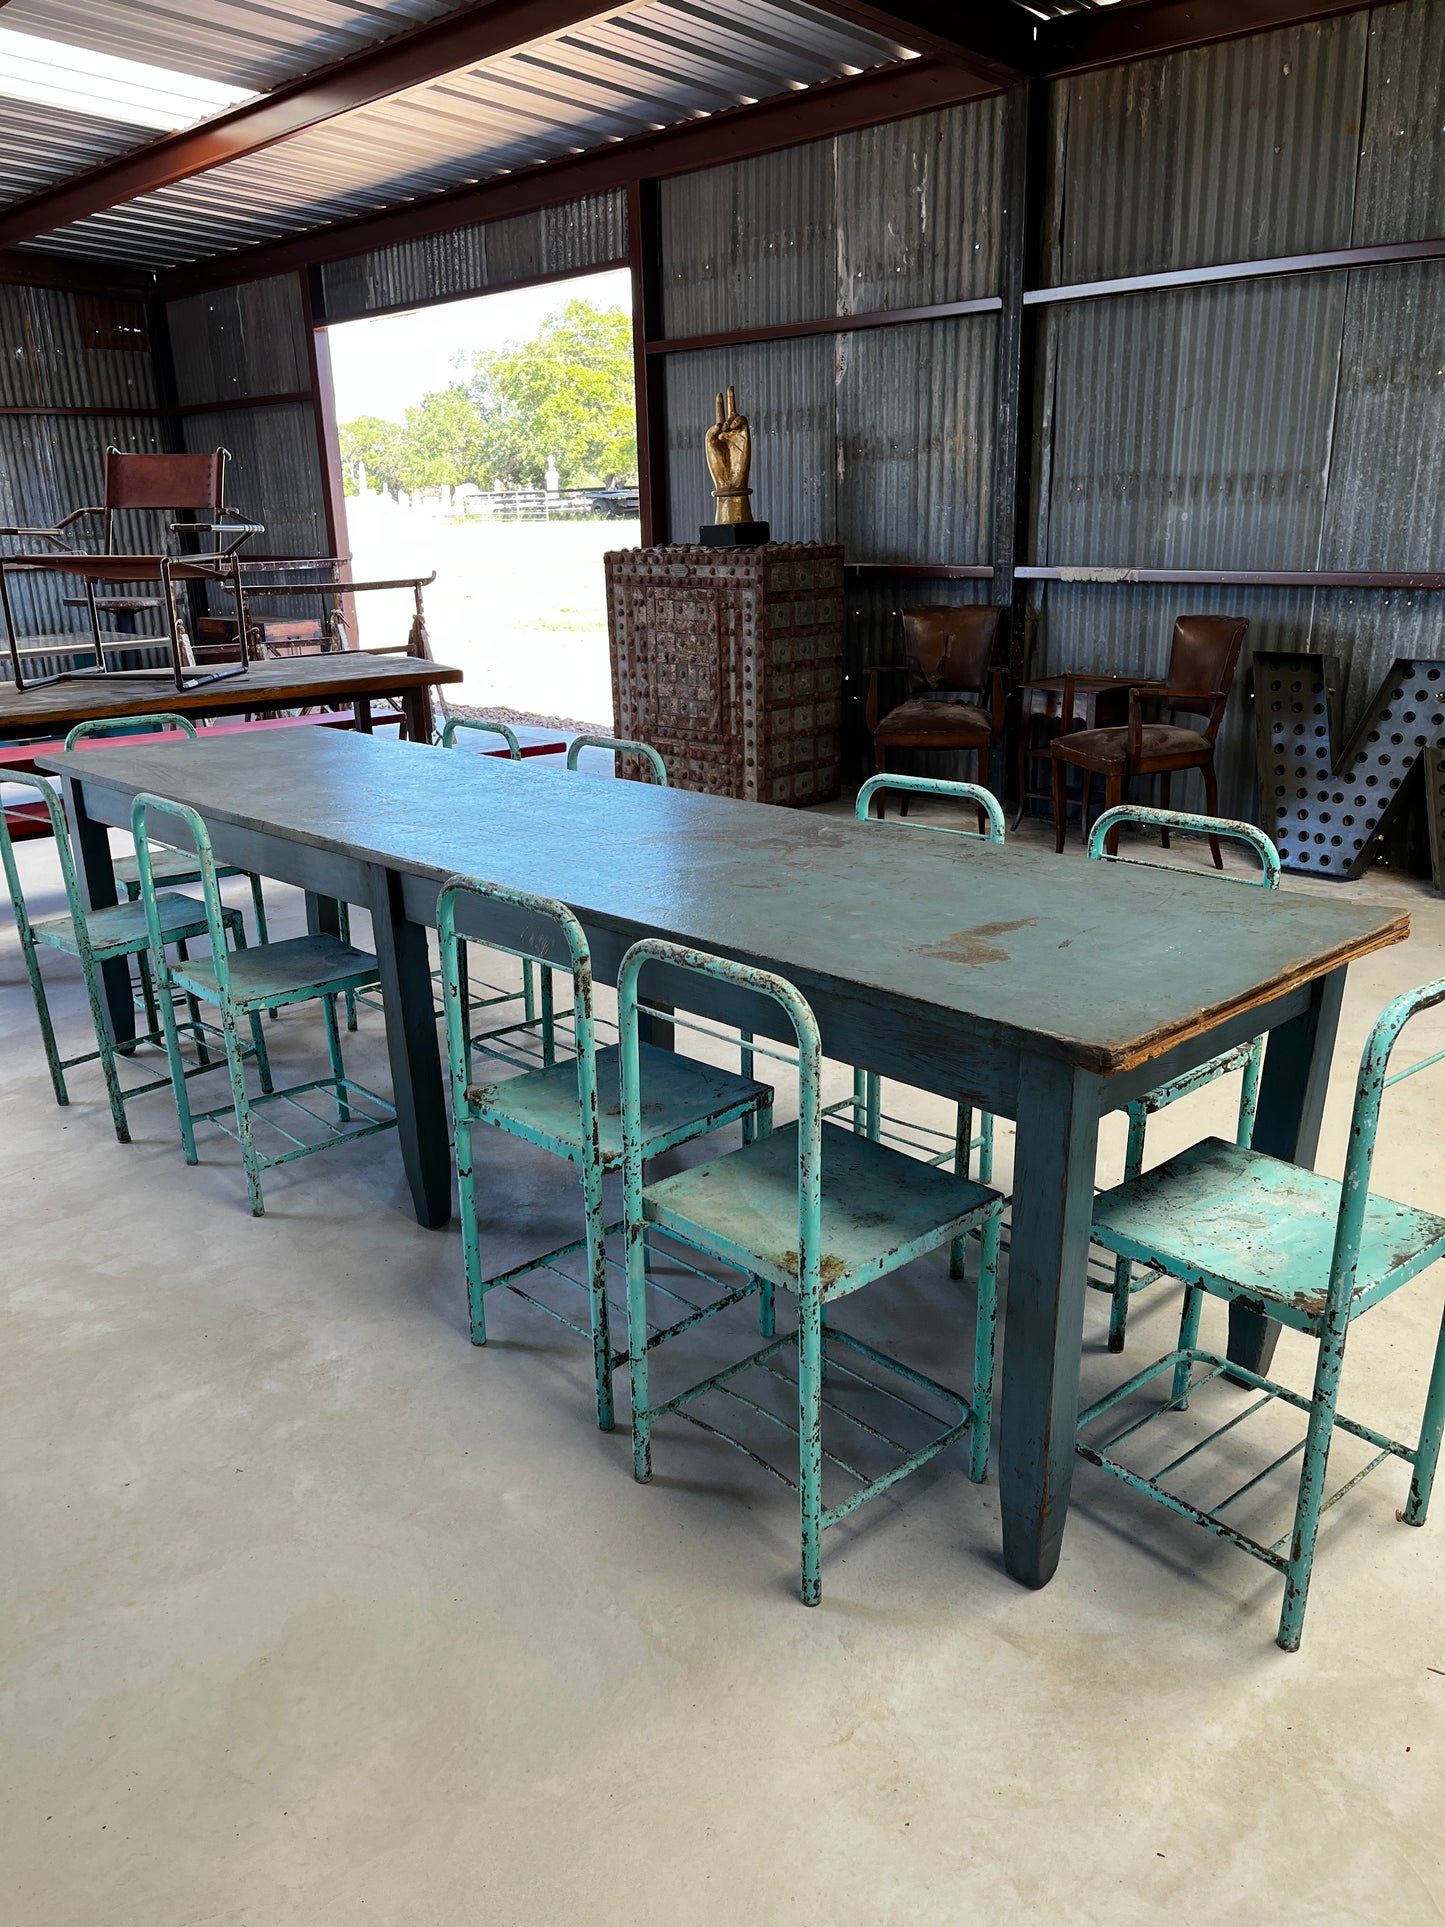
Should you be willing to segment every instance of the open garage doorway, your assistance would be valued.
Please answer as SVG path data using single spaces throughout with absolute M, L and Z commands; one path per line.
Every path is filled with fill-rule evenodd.
M 611 731 L 612 707 L 602 556 L 639 540 L 630 275 L 616 270 L 334 325 L 328 330 L 350 547 L 357 581 L 437 574 L 424 596 L 433 654 L 466 674 L 448 697 L 451 706 L 521 721 L 574 723 Z M 382 644 L 405 635 L 411 612 L 410 593 L 357 597 L 360 642 Z

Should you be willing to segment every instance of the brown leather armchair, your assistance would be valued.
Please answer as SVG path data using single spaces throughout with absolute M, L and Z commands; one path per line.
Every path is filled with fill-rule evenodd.
M 1001 636 L 1005 611 L 992 605 L 918 607 L 901 611 L 904 665 L 870 669 L 866 719 L 873 743 L 875 771 L 904 773 L 913 749 L 974 751 L 976 782 L 987 785 L 988 753 L 1004 727 L 1005 669 L 992 661 Z M 904 683 L 904 700 L 880 714 L 880 685 L 886 677 Z M 880 818 L 885 812 L 881 793 L 878 800 Z
M 1106 809 L 1124 801 L 1127 784 L 1134 776 L 1158 776 L 1160 807 L 1169 808 L 1171 775 L 1177 771 L 1199 768 L 1204 781 L 1207 814 L 1218 816 L 1218 791 L 1214 764 L 1215 740 L 1222 721 L 1248 623 L 1242 618 L 1196 615 L 1176 619 L 1166 682 L 1142 682 L 1130 688 L 1128 725 L 1073 732 L 1057 738 L 1052 747 L 1056 851 L 1064 850 L 1068 767 L 1080 769 L 1083 783 L 1082 813 L 1087 834 L 1088 794 L 1093 774 L 1104 776 Z M 1205 718 L 1203 729 L 1181 726 L 1176 719 L 1180 715 Z M 1161 720 L 1145 721 L 1144 704 L 1158 705 Z M 1218 841 L 1210 839 L 1215 868 L 1223 868 Z

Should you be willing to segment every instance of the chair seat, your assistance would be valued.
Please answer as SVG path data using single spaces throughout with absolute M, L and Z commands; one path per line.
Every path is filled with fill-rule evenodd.
M 242 1006 L 360 988 L 379 980 L 375 956 L 329 935 L 315 934 L 247 948 L 228 953 L 229 975 L 232 1002 Z M 176 983 L 215 1003 L 219 1001 L 214 963 L 208 958 L 194 960 L 174 970 Z
M 773 1091 L 764 1084 L 669 1051 L 640 1045 L 642 1117 L 646 1155 L 653 1156 L 673 1145 L 751 1113 L 771 1103 Z M 467 1087 L 466 1098 L 475 1115 L 577 1163 L 583 1152 L 575 1059 L 567 1060 L 496 1083 Z M 600 1145 L 603 1169 L 619 1169 L 622 1161 L 619 1047 L 613 1044 L 596 1052 Z
M 1000 1194 L 837 1126 L 823 1126 L 820 1275 L 825 1299 L 842 1295 L 949 1241 L 981 1222 Z M 795 1293 L 798 1287 L 798 1128 L 791 1124 L 732 1153 L 647 1186 L 642 1194 L 645 1218 Z
M 87 913 L 87 929 L 93 951 L 100 955 L 116 956 L 146 948 L 149 942 L 144 905 L 138 901 L 119 904 Z M 163 892 L 155 897 L 163 936 L 172 941 L 206 933 L 207 923 L 204 903 L 179 893 Z M 72 917 L 60 915 L 31 925 L 36 940 L 72 955 L 79 954 Z
M 152 879 L 157 885 L 167 883 L 188 884 L 200 881 L 200 871 L 195 853 L 163 846 L 151 846 Z M 117 883 L 126 889 L 139 883 L 139 860 L 133 853 L 113 858 L 113 869 Z M 216 865 L 216 875 L 221 878 L 244 874 L 237 867 Z
M 1086 762 L 1100 768 L 1111 766 L 1125 767 L 1128 762 L 1128 730 L 1124 726 L 1069 732 L 1055 740 L 1053 754 L 1066 761 Z M 1141 767 L 1153 761 L 1193 757 L 1206 762 L 1212 753 L 1212 746 L 1199 731 L 1172 725 L 1147 724 L 1142 727 Z
M 1124 1255 L 1158 1265 L 1186 1283 L 1199 1284 L 1219 1296 L 1253 1301 L 1278 1321 L 1316 1332 L 1324 1316 L 1341 1187 L 1337 1180 L 1212 1137 L 1094 1200 L 1094 1241 Z M 1371 1193 L 1367 1205 L 1351 1317 L 1392 1292 L 1445 1253 L 1445 1219 Z
M 943 698 L 916 697 L 894 708 L 881 719 L 874 733 L 876 741 L 912 742 L 925 738 L 944 744 L 970 744 L 989 741 L 992 727 L 986 712 L 975 704 Z

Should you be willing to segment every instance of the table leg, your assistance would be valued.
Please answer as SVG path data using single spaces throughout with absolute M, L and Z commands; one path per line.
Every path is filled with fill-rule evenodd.
M 419 1224 L 442 1229 L 450 1224 L 452 1154 L 433 1000 L 433 988 L 425 927 L 407 920 L 402 906 L 400 878 L 395 872 L 374 869 L 369 904 L 385 1014 L 389 1058 L 403 1161 Z
M 72 842 L 77 857 L 78 879 L 82 901 L 87 910 L 100 910 L 118 903 L 118 892 L 107 828 L 87 814 L 83 786 L 73 778 L 65 779 L 65 797 Z M 117 1046 L 130 1043 L 136 1036 L 135 1011 L 127 959 L 122 958 L 101 964 L 103 989 L 112 1037 Z
M 354 727 L 357 732 L 369 735 L 373 733 L 373 724 L 370 700 L 360 699 L 352 702 L 353 720 Z
M 308 935 L 328 935 L 339 939 L 342 934 L 341 906 L 337 900 L 307 891 L 305 895 L 306 922 Z
M 1309 1005 L 1299 1016 L 1269 1032 L 1252 1146 L 1267 1155 L 1312 1168 L 1316 1155 L 1346 976 L 1343 967 L 1313 983 Z M 1268 1372 L 1281 1327 L 1274 1321 L 1238 1303 L 1230 1303 L 1227 1358 L 1257 1373 Z
M 405 690 L 401 695 L 404 720 L 405 735 L 410 742 L 429 743 L 432 735 L 432 715 L 429 691 L 424 687 Z
M 1058 1059 L 1026 1057 L 1021 1065 L 1001 1408 L 1000 1491 L 1005 1567 L 1018 1582 L 1037 1589 L 1050 1581 L 1058 1563 L 1074 1468 L 1080 1358 L 1100 1100 L 1097 1081 Z

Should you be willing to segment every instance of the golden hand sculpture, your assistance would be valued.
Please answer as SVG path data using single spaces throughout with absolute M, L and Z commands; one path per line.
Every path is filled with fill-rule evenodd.
M 748 420 L 737 411 L 733 386 L 728 387 L 725 398 L 720 392 L 716 398 L 716 422 L 706 431 L 705 451 L 716 503 L 716 523 L 721 524 L 752 522 L 751 493 L 748 483 L 751 457 L 751 439 Z

